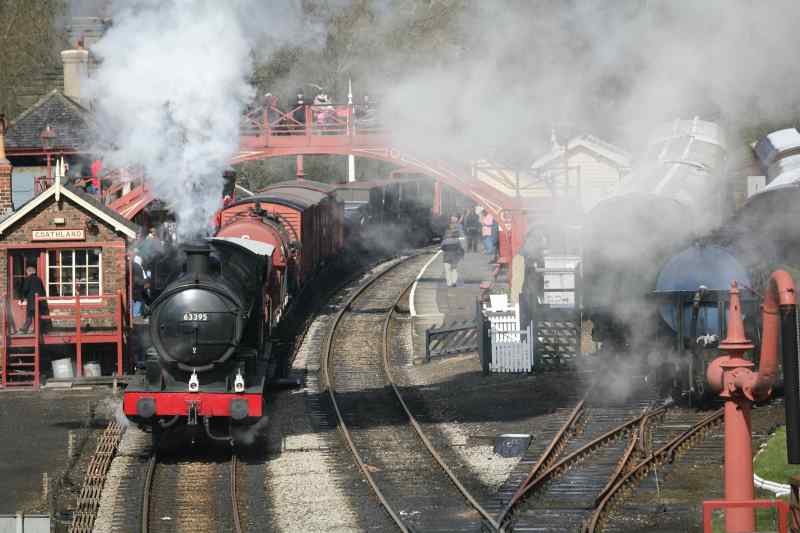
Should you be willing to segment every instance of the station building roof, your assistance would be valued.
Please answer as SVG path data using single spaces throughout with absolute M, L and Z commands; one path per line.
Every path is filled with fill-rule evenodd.
M 12 226 L 21 221 L 30 213 L 54 196 L 57 202 L 62 196 L 74 204 L 84 209 L 129 239 L 135 239 L 138 233 L 139 226 L 123 217 L 118 213 L 99 202 L 91 196 L 63 184 L 57 179 L 53 185 L 24 204 L 18 209 L 0 222 L 0 239 Z
M 56 151 L 82 151 L 91 144 L 94 128 L 94 121 L 92 113 L 64 94 L 58 89 L 54 89 L 45 95 L 11 122 L 5 138 L 8 155 L 15 155 L 15 153 L 43 153 L 41 134 L 48 125 L 53 129 L 55 136 L 52 141 L 51 150 Z

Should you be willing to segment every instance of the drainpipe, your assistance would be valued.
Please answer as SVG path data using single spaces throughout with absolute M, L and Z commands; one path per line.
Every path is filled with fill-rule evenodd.
M 728 318 L 728 336 L 719 346 L 722 355 L 711 362 L 707 370 L 707 379 L 712 390 L 716 391 L 725 400 L 724 423 L 725 428 L 724 467 L 725 499 L 729 501 L 752 500 L 754 496 L 750 413 L 753 402 L 768 399 L 777 373 L 777 360 L 778 338 L 780 331 L 780 310 L 795 307 L 795 287 L 792 279 L 785 271 L 777 271 L 771 276 L 762 308 L 763 339 L 758 372 L 752 370 L 754 364 L 742 356 L 754 346 L 745 336 L 737 284 L 732 282 Z M 755 531 L 754 510 L 746 508 L 726 509 L 725 520 L 727 533 L 739 533 Z

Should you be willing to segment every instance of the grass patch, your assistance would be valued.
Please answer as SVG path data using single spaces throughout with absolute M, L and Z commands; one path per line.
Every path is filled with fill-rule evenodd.
M 777 512 L 773 509 L 756 509 L 756 531 L 778 531 L 778 525 Z M 712 533 L 726 533 L 724 517 L 724 511 L 716 511 L 712 518 Z
M 764 479 L 780 483 L 788 483 L 790 477 L 800 474 L 800 465 L 791 465 L 787 464 L 786 432 L 785 427 L 780 427 L 773 434 L 768 441 L 765 449 L 758 454 L 754 463 L 754 473 Z M 756 527 L 757 531 L 777 530 L 777 515 L 775 509 L 757 509 L 756 514 Z M 724 533 L 724 511 L 715 511 L 712 520 L 713 533 Z M 756 489 L 756 499 L 775 499 L 774 495 L 768 492 Z M 788 502 L 788 496 L 779 498 Z
M 786 435 L 786 429 L 782 426 L 776 430 L 769 440 L 766 447 L 756 458 L 754 465 L 754 470 L 755 474 L 766 480 L 781 483 L 788 483 L 790 477 L 800 474 L 800 465 L 788 465 L 787 460 Z

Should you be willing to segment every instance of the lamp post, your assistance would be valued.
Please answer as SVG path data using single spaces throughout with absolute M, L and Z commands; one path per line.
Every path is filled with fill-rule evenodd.
M 51 151 L 53 144 L 54 139 L 56 134 L 54 129 L 48 124 L 41 134 L 40 137 L 42 144 L 43 150 L 45 151 L 47 158 L 47 178 L 49 183 L 51 176 Z

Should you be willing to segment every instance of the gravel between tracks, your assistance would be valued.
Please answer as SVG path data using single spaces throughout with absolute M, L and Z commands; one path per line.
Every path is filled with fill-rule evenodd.
M 344 532 L 392 530 L 392 526 L 364 481 L 349 452 L 342 443 L 331 410 L 327 395 L 320 382 L 321 349 L 335 313 L 350 291 L 369 276 L 387 267 L 390 262 L 381 265 L 366 273 L 332 298 L 327 306 L 321 310 L 308 329 L 296 353 L 292 374 L 305 380 L 303 389 L 274 393 L 270 410 L 274 415 L 268 427 L 266 446 L 269 456 L 265 464 L 264 489 L 268 502 L 271 523 L 262 527 L 261 531 L 292 532 Z
M 276 415 L 270 425 L 269 447 L 273 453 L 265 465 L 265 490 L 269 494 L 273 512 L 271 530 L 283 532 L 298 531 L 361 531 L 358 513 L 336 474 L 337 466 L 330 463 L 338 454 L 332 447 L 331 438 L 336 439 L 336 433 L 320 434 L 310 416 L 306 403 L 322 394 L 319 384 L 319 348 L 327 331 L 331 315 L 320 315 L 310 327 L 297 354 L 293 367 L 294 372 L 305 376 L 305 386 L 297 391 L 285 392 L 275 401 L 274 408 Z M 348 465 L 346 455 L 344 465 Z

